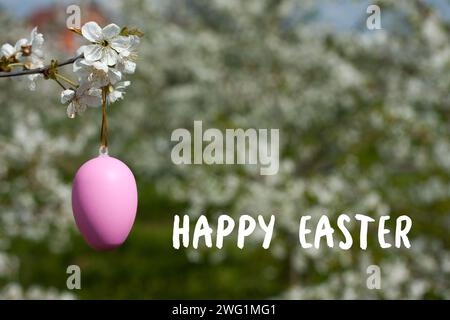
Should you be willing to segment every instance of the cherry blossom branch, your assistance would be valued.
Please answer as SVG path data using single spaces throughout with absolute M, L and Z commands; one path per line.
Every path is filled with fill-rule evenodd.
M 45 80 L 54 80 L 63 90 L 60 95 L 61 103 L 67 105 L 66 112 L 69 118 L 74 118 L 77 113 L 82 113 L 88 107 L 96 107 L 102 105 L 102 120 L 101 141 L 102 153 L 106 153 L 107 145 L 106 106 L 124 97 L 125 88 L 129 86 L 130 81 L 121 81 L 125 74 L 132 74 L 136 71 L 137 47 L 143 34 L 137 29 L 121 28 L 117 25 L 112 23 L 102 28 L 96 22 L 90 21 L 83 25 L 81 29 L 69 29 L 82 36 L 91 44 L 79 48 L 77 52 L 85 52 L 63 62 L 52 60 L 50 64 L 44 65 L 45 57 L 43 49 L 44 36 L 38 32 L 36 26 L 32 31 L 29 39 L 19 39 L 14 45 L 6 43 L 1 46 L 0 61 L 0 78 L 6 78 L 26 76 L 30 90 L 35 90 L 36 75 L 42 74 Z M 59 72 L 59 68 L 76 62 L 80 59 L 80 64 L 73 69 L 73 73 L 77 78 L 77 82 Z M 24 68 L 19 70 L 13 68 Z
M 0 74 L 0 78 L 11 77 L 27 75 L 34 74 L 46 74 L 51 69 L 52 65 L 51 64 L 41 68 L 37 68 L 28 70 L 24 70 L 15 72 L 1 72 Z M 81 54 L 77 56 L 60 63 L 56 64 L 56 67 L 61 67 L 67 65 L 72 64 L 78 59 L 83 57 L 83 54 Z

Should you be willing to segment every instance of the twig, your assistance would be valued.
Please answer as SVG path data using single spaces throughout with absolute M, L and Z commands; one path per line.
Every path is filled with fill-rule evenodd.
M 77 87 L 77 84 L 68 78 L 62 75 L 62 74 L 57 73 L 55 74 L 56 78 L 58 78 L 75 87 Z
M 0 78 L 11 77 L 26 75 L 35 74 L 43 74 L 48 71 L 51 67 L 51 65 L 48 65 L 41 68 L 37 68 L 28 70 L 24 70 L 15 72 L 0 72 Z M 57 64 L 57 67 L 61 67 L 70 64 L 74 63 L 75 61 L 83 56 L 83 54 L 81 54 L 77 56 L 60 63 Z
M 54 79 L 63 90 L 66 90 L 66 88 L 58 79 Z

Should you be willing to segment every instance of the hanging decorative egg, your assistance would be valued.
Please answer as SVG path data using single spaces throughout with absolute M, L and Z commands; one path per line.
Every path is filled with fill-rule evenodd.
M 118 247 L 126 240 L 134 223 L 138 200 L 136 182 L 132 172 L 123 162 L 106 154 L 101 155 L 84 163 L 77 172 L 73 181 L 72 196 L 72 205 L 75 221 L 84 238 L 91 247 L 97 250 L 109 250 Z

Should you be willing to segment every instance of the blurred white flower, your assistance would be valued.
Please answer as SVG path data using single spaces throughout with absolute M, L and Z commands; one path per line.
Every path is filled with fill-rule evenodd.
M 12 44 L 6 43 L 2 45 L 1 50 L 1 54 L 3 57 L 10 58 L 16 55 L 17 51 L 18 52 L 16 48 L 17 47 L 17 43 L 16 46 L 14 46 L 10 45 Z
M 443 45 L 447 43 L 447 36 L 446 31 L 442 27 L 440 19 L 436 14 L 430 14 L 425 20 L 422 24 L 422 33 L 427 42 L 433 47 L 437 47 Z
M 61 103 L 65 104 L 69 102 L 67 109 L 67 114 L 69 118 L 74 118 L 76 113 L 80 113 L 84 112 L 87 106 L 92 107 L 96 107 L 101 105 L 102 101 L 101 94 L 101 90 L 97 88 L 91 88 L 87 85 L 82 85 L 75 90 L 70 89 L 64 90 L 61 94 Z
M 28 86 L 29 90 L 34 91 L 36 90 L 36 81 L 37 79 L 42 77 L 42 75 L 40 74 L 32 74 L 27 76 L 28 84 Z
M 107 95 L 107 100 L 109 103 L 113 103 L 120 99 L 123 99 L 125 92 L 124 93 L 125 88 L 129 86 L 131 82 L 129 81 L 123 81 L 121 82 L 120 82 L 115 85 L 110 85 L 109 88 Z
M 42 48 L 44 42 L 44 38 L 42 34 L 37 32 L 37 26 L 32 31 L 29 39 L 23 39 L 19 40 L 16 44 L 16 50 L 18 49 L 17 46 L 20 45 L 20 50 L 17 55 L 18 60 L 25 64 L 26 69 L 31 69 L 40 68 L 44 66 L 44 54 Z M 43 76 L 40 74 L 33 74 L 27 76 L 29 89 L 34 91 L 36 87 L 35 83 L 36 79 Z
M 135 73 L 136 65 L 136 61 L 138 56 L 137 54 L 137 50 L 140 40 L 138 36 L 129 36 L 130 41 L 130 45 L 127 49 L 120 52 L 118 56 L 116 68 L 124 73 L 131 74 Z
M 32 69 L 44 67 L 44 54 L 42 48 L 44 41 L 43 35 L 37 31 L 37 27 L 35 27 L 30 34 L 30 39 L 23 38 L 17 41 L 14 47 L 8 43 L 3 44 L 1 48 L 2 57 L 3 56 L 9 59 L 13 59 L 12 63 L 16 63 L 18 67 L 19 65 L 26 69 Z M 31 90 L 35 90 L 35 80 L 43 75 L 39 74 L 32 74 L 27 76 L 29 89 Z
M 16 44 L 16 49 L 18 52 L 18 58 L 19 60 L 23 59 L 27 62 L 31 62 L 35 64 L 39 63 L 43 64 L 43 58 L 44 56 L 42 48 L 44 42 L 44 38 L 42 33 L 38 33 L 36 26 L 32 31 L 30 35 L 30 39 L 23 39 L 19 40 Z M 34 66 L 29 67 L 34 69 Z M 18 47 L 18 46 L 20 46 L 20 51 Z
M 91 62 L 84 59 L 78 59 L 73 66 L 73 70 L 77 75 L 79 83 L 89 83 L 93 87 L 99 88 L 110 84 L 114 84 L 121 80 L 122 75 L 120 71 L 103 63 L 99 61 Z
M 8 43 L 3 44 L 1 48 L 1 52 L 2 56 L 9 58 L 14 56 L 18 61 L 24 60 L 27 61 L 26 57 L 31 57 L 35 60 L 41 61 L 43 54 L 42 47 L 44 40 L 43 35 L 37 31 L 37 26 L 32 31 L 30 35 L 30 39 L 23 38 L 18 40 L 14 46 Z

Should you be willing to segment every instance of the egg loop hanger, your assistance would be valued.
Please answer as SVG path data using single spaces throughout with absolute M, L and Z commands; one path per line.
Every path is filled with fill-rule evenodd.
M 107 92 L 108 88 L 107 86 L 102 88 L 102 119 L 100 135 L 100 142 L 99 155 L 102 156 L 107 156 L 108 154 L 108 141 L 107 120 L 107 115 L 106 111 L 107 105 Z

